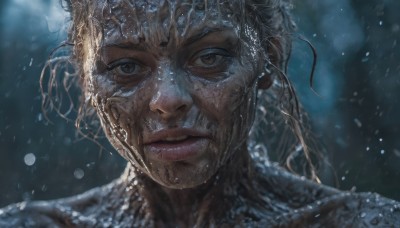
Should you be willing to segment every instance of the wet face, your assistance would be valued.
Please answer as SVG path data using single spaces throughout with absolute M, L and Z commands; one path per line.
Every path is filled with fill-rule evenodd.
M 210 1 L 205 5 L 203 1 L 196 2 L 186 1 L 171 3 L 164 1 L 135 1 L 131 4 L 127 1 L 115 1 L 108 3 L 98 3 L 95 7 L 95 19 L 102 27 L 103 33 L 96 45 L 92 43 L 87 45 L 85 65 L 86 81 L 90 97 L 109 140 L 122 156 L 139 169 L 161 185 L 172 188 L 187 188 L 197 186 L 209 180 L 234 153 L 246 153 L 246 141 L 253 119 L 258 78 L 260 74 L 261 58 L 259 41 L 256 32 L 242 21 L 236 20 L 233 12 L 240 7 L 237 1 Z M 89 36 L 89 40 L 96 40 L 96 36 Z

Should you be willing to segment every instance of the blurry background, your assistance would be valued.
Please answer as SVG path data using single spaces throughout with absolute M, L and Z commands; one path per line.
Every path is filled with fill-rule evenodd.
M 298 26 L 298 33 L 308 38 L 318 51 L 318 62 L 315 81 L 315 89 L 321 97 L 317 96 L 310 90 L 308 82 L 312 59 L 312 52 L 302 40 L 295 40 L 289 75 L 295 83 L 298 94 L 313 122 L 316 136 L 323 142 L 329 153 L 330 160 L 336 172 L 339 188 L 347 190 L 355 187 L 359 191 L 373 191 L 394 199 L 400 200 L 400 22 L 400 0 L 295 0 L 293 13 Z M 42 0 L 2 0 L 0 4 L 0 171 L 0 207 L 22 200 L 57 198 L 76 194 L 85 190 L 108 182 L 118 176 L 124 167 L 124 161 L 104 142 L 105 148 L 100 152 L 99 146 L 76 135 L 73 121 L 66 121 L 54 113 L 49 113 L 49 117 L 55 124 L 50 124 L 45 121 L 41 108 L 41 96 L 38 82 L 40 73 L 51 50 L 65 38 L 65 28 L 66 14 L 60 9 L 58 1 Z

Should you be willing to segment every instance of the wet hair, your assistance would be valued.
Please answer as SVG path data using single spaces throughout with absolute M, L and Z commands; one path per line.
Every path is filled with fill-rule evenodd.
M 268 90 L 259 90 L 255 124 L 253 125 L 258 127 L 251 130 L 249 145 L 252 156 L 272 157 L 289 170 L 319 182 L 317 175 L 317 164 L 322 156 L 315 147 L 306 122 L 306 117 L 300 106 L 294 89 L 286 73 L 296 26 L 290 14 L 291 0 L 243 0 L 242 5 L 242 14 L 245 22 L 258 31 L 262 45 L 267 56 L 263 77 L 271 77 L 273 82 L 272 86 Z M 68 118 L 71 112 L 77 108 L 76 126 L 81 135 L 96 142 L 101 131 L 94 110 L 90 107 L 90 102 L 85 95 L 88 88 L 85 84 L 84 60 L 86 51 L 84 42 L 87 35 L 97 34 L 102 31 L 97 31 L 92 24 L 96 24 L 91 15 L 93 1 L 85 0 L 60 0 L 64 9 L 70 13 L 70 25 L 67 39 L 51 56 L 42 73 L 41 82 L 44 110 L 53 109 L 63 117 Z M 69 93 L 73 84 L 80 88 L 82 93 L 78 106 L 75 105 Z M 66 107 L 66 111 L 60 111 L 65 106 L 57 96 L 60 88 L 64 88 L 71 103 Z M 64 47 L 70 47 L 71 50 L 68 55 L 52 55 Z M 95 125 L 98 130 L 90 131 L 84 131 L 91 125 Z M 65 72 L 61 80 L 57 78 L 60 71 Z M 46 78 L 46 69 L 50 70 L 49 78 Z

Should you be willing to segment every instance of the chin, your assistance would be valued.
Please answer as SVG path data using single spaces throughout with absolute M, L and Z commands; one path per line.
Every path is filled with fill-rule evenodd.
M 208 168 L 197 168 L 183 164 L 174 164 L 173 166 L 169 166 L 161 168 L 159 168 L 152 172 L 149 176 L 152 180 L 161 185 L 168 188 L 175 189 L 183 189 L 194 188 L 199 186 L 209 181 L 215 173 L 215 170 Z

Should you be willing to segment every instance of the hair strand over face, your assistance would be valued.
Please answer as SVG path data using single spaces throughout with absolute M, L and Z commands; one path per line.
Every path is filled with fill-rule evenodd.
M 274 82 L 270 89 L 258 93 L 258 119 L 255 124 L 260 123 L 270 124 L 274 122 L 283 125 L 279 128 L 274 128 L 269 131 L 282 137 L 273 145 L 266 146 L 283 156 L 283 163 L 289 170 L 308 176 L 312 179 L 318 181 L 317 173 L 313 156 L 318 156 L 309 145 L 313 142 L 304 124 L 305 115 L 302 111 L 294 89 L 286 73 L 291 51 L 292 38 L 294 37 L 295 25 L 290 16 L 291 0 L 243 0 L 241 10 L 241 24 L 247 24 L 257 30 L 263 47 L 264 63 L 266 67 L 265 77 L 270 77 Z M 77 129 L 87 138 L 91 138 L 90 134 L 86 134 L 81 131 L 83 119 L 92 118 L 95 112 L 91 106 L 90 88 L 87 82 L 88 78 L 89 66 L 84 66 L 88 58 L 93 58 L 95 54 L 90 48 L 96 47 L 101 42 L 104 25 L 94 20 L 94 5 L 99 1 L 80 0 L 60 0 L 64 9 L 70 13 L 71 19 L 68 35 L 68 39 L 60 47 L 72 46 L 72 50 L 68 60 L 64 57 L 51 58 L 44 68 L 50 69 L 50 76 L 47 86 L 43 86 L 45 71 L 43 71 L 41 80 L 44 109 L 55 109 L 61 116 L 65 116 L 76 107 L 70 98 L 71 105 L 70 110 L 63 114 L 55 102 L 52 91 L 56 92 L 58 87 L 56 76 L 62 64 L 73 64 L 76 73 L 71 74 L 64 74 L 64 80 L 70 80 L 73 75 L 82 91 L 76 122 Z M 306 171 L 295 168 L 293 164 L 298 156 L 300 147 L 306 162 Z M 268 132 L 257 132 L 256 136 L 268 135 Z M 263 137 L 257 137 L 261 144 L 265 143 Z M 104 4 L 103 11 L 109 0 L 100 1 Z M 98 136 L 98 130 L 93 136 L 93 142 Z M 205 0 L 206 9 L 209 1 Z M 67 94 L 69 86 L 65 86 Z M 286 135 L 291 133 L 292 137 Z M 275 130 L 281 133 L 276 134 Z

